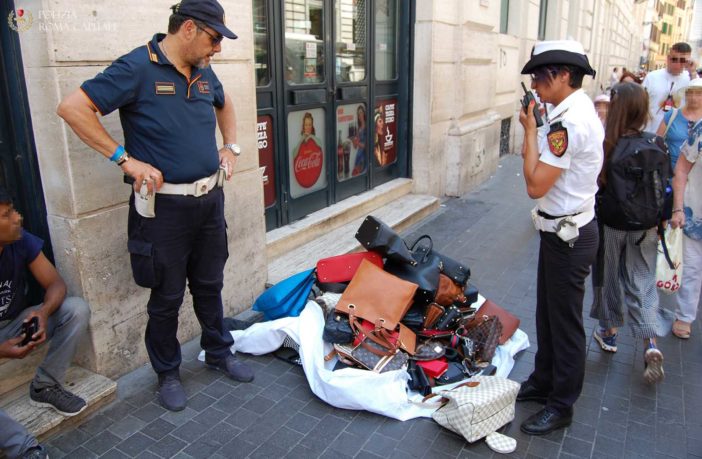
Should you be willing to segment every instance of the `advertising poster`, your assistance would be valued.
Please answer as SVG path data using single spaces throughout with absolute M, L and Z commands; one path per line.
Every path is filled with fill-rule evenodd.
M 288 115 L 289 167 L 290 183 L 290 194 L 292 198 L 297 198 L 324 188 L 328 185 L 325 170 L 325 155 L 324 151 L 325 139 L 325 111 L 321 108 L 303 111 L 293 112 Z
M 365 104 L 359 103 L 339 106 L 337 110 L 336 171 L 337 180 L 341 182 L 350 178 L 364 174 L 367 169 L 367 113 Z
M 397 148 L 396 131 L 397 127 L 396 120 L 397 99 L 387 99 L 377 101 L 375 107 L 373 121 L 373 143 L 374 149 L 373 151 L 376 165 L 382 167 L 386 166 L 395 162 L 397 158 Z
M 264 207 L 268 208 L 276 204 L 275 179 L 275 173 L 273 123 L 273 118 L 269 115 L 265 115 L 257 117 L 257 140 L 259 159 L 259 165 L 263 170 Z

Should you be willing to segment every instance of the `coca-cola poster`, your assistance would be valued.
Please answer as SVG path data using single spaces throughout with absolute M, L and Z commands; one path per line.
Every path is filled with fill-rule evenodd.
M 288 115 L 289 166 L 290 184 L 290 194 L 292 198 L 297 198 L 327 187 L 327 180 L 325 170 L 325 117 L 324 109 L 318 108 L 303 111 L 293 112 Z
M 336 130 L 337 134 L 336 141 L 336 174 L 338 182 L 364 174 L 367 168 L 367 138 L 368 134 L 366 105 L 362 103 L 354 104 L 342 105 L 337 108 L 336 117 L 337 125 Z
M 272 207 L 276 202 L 275 179 L 275 170 L 273 124 L 273 118 L 269 115 L 264 115 L 257 118 L 257 140 L 259 159 L 259 165 L 263 170 L 263 178 L 264 204 L 265 208 Z
M 397 155 L 397 126 L 396 122 L 397 106 L 397 99 L 385 99 L 376 102 L 373 120 L 373 154 L 376 165 L 381 167 L 389 165 L 396 161 Z

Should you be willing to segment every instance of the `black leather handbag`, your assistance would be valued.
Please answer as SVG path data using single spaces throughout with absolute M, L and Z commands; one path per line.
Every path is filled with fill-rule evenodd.
M 432 250 L 432 239 L 426 234 L 415 241 L 411 248 L 411 254 L 416 264 L 410 264 L 393 260 L 388 260 L 385 265 L 385 270 L 404 280 L 411 282 L 418 285 L 414 298 L 415 305 L 428 305 L 434 301 L 439 285 L 439 276 L 441 272 L 441 260 Z M 428 241 L 428 246 L 421 246 L 419 242 L 425 239 Z
M 389 260 L 412 265 L 416 263 L 409 248 L 407 246 L 402 238 L 390 227 L 378 219 L 372 216 L 368 216 L 359 228 L 355 237 L 363 246 L 366 250 L 376 252 Z
M 347 344 L 352 342 L 354 338 L 354 333 L 349 322 L 349 318 L 344 314 L 338 312 L 332 309 L 327 316 L 323 332 L 323 337 L 324 341 L 334 344 Z

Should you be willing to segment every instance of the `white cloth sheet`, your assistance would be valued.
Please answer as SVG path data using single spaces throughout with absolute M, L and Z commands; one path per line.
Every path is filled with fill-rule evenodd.
M 245 330 L 231 331 L 235 344 L 231 350 L 256 355 L 268 354 L 279 348 L 287 334 L 301 346 L 299 351 L 303 368 L 312 392 L 326 402 L 336 407 L 355 410 L 365 410 L 400 420 L 405 420 L 421 417 L 431 417 L 431 413 L 438 408 L 437 404 L 421 404 L 421 395 L 407 390 L 408 373 L 403 370 L 391 371 L 380 374 L 365 370 L 350 368 L 332 371 L 336 359 L 325 363 L 324 358 L 332 349 L 331 345 L 323 341 L 322 336 L 325 319 L 320 306 L 313 301 L 309 301 L 301 313 L 299 317 L 288 317 L 272 321 L 257 323 Z M 529 347 L 528 335 L 518 329 L 511 339 L 503 345 L 498 347 L 492 363 L 497 367 L 497 375 L 507 377 L 514 364 L 514 356 L 519 352 Z M 435 391 L 444 390 L 452 386 L 435 387 Z M 200 360 L 204 360 L 204 350 L 200 355 Z

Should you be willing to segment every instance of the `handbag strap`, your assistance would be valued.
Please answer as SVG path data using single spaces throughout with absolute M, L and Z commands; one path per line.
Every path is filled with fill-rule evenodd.
M 665 138 L 670 128 L 678 114 L 679 110 L 680 109 L 674 108 L 668 121 L 668 123 L 666 123 L 666 128 L 664 132 L 662 137 Z
M 441 391 L 443 392 L 447 392 L 456 390 L 462 387 L 469 387 L 471 388 L 476 387 L 481 383 L 478 381 L 468 381 L 458 385 L 451 389 L 447 391 Z M 436 396 L 441 396 L 441 393 L 433 393 L 423 397 L 422 402 L 425 402 L 430 399 Z M 449 400 L 445 397 L 442 396 L 440 402 L 442 406 L 446 404 Z
M 380 356 L 387 356 L 395 354 L 398 348 L 398 344 L 392 344 L 390 340 L 390 333 L 384 329 L 376 327 L 375 329 L 369 332 L 362 328 L 362 327 L 355 316 L 349 316 L 349 322 L 355 335 L 365 337 L 361 341 L 361 346 L 373 353 Z M 388 349 L 388 351 L 382 351 L 364 342 L 366 338 L 384 348 Z

